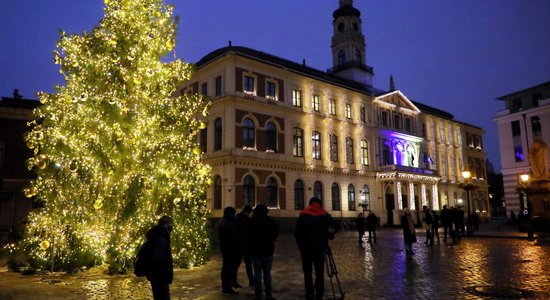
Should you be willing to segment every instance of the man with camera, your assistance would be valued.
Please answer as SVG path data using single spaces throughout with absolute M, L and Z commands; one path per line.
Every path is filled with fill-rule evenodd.
M 306 299 L 311 300 L 318 300 L 323 299 L 324 291 L 324 270 L 325 256 L 328 246 L 328 240 L 334 238 L 334 235 L 339 228 L 338 224 L 334 220 L 322 207 L 322 202 L 318 197 L 314 197 L 309 200 L 309 205 L 301 212 L 296 225 L 294 234 L 301 254 L 302 266 L 304 274 L 304 280 L 306 292 Z M 315 285 L 313 284 L 312 271 L 312 265 L 315 271 Z

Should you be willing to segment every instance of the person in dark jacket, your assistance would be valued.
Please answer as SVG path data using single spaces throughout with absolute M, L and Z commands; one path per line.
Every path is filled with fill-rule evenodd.
M 217 228 L 219 239 L 220 252 L 222 253 L 222 266 L 221 270 L 222 292 L 225 294 L 238 294 L 238 292 L 232 288 L 237 287 L 237 273 L 242 257 L 242 245 L 240 241 L 238 225 L 235 217 L 236 209 L 232 207 L 226 207 L 224 210 L 224 215 L 218 224 Z
M 259 204 L 255 207 L 252 219 L 250 223 L 250 238 L 251 236 L 250 252 L 252 256 L 254 272 L 255 299 L 261 299 L 262 295 L 262 276 L 264 283 L 266 300 L 274 300 L 272 293 L 272 279 L 271 274 L 275 245 L 275 241 L 279 234 L 279 228 L 277 222 L 272 218 L 268 216 L 269 209 L 263 204 Z
M 301 254 L 302 266 L 304 274 L 304 281 L 306 292 L 306 299 L 311 300 L 316 299 L 318 300 L 323 299 L 324 291 L 324 268 L 325 254 L 328 247 L 328 239 L 334 237 L 334 233 L 338 231 L 339 227 L 329 214 L 323 209 L 321 200 L 316 197 L 310 198 L 309 205 L 301 212 L 297 221 L 294 234 Z M 315 286 L 313 285 L 312 270 L 312 264 L 315 271 Z
M 432 244 L 436 237 L 438 245 L 440 242 L 439 232 L 440 222 L 440 218 L 436 211 L 434 210 L 432 210 L 433 221 L 432 226 L 431 239 L 432 237 Z
M 170 285 L 173 280 L 173 262 L 170 244 L 170 236 L 173 226 L 173 220 L 168 216 L 163 216 L 158 220 L 157 225 L 153 226 L 146 234 L 147 241 L 153 241 L 152 254 L 152 261 L 151 268 L 146 277 L 151 284 L 153 296 L 155 300 L 170 300 Z
M 409 209 L 406 209 L 404 214 L 401 218 L 401 225 L 403 232 L 404 241 L 406 253 L 408 255 L 414 255 L 414 250 L 413 252 L 412 244 L 417 242 L 416 235 L 416 230 L 414 225 L 414 221 L 412 217 L 411 213 Z
M 243 253 L 242 261 L 244 261 L 246 272 L 249 282 L 249 286 L 254 286 L 254 279 L 252 263 L 252 258 L 250 252 L 250 223 L 252 215 L 252 208 L 250 205 L 246 204 L 241 211 L 236 217 L 239 227 L 239 234 L 241 238 Z M 241 287 L 239 283 L 237 283 L 236 286 Z
M 376 228 L 378 221 L 378 219 L 374 212 L 370 211 L 366 219 L 366 224 L 368 232 L 369 238 L 368 237 L 368 242 L 374 241 L 376 244 Z
M 359 213 L 357 217 L 355 222 L 356 228 L 358 235 L 358 241 L 359 245 L 362 245 L 363 241 L 362 240 L 365 233 L 365 219 L 363 214 L 361 213 Z
M 446 205 L 444 205 L 442 210 L 440 214 L 440 219 L 443 230 L 444 242 L 447 242 L 447 235 L 451 236 L 452 228 L 452 214 L 451 210 L 448 209 Z

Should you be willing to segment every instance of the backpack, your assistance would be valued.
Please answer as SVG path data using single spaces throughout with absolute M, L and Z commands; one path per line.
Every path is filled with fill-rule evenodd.
M 146 276 L 150 272 L 151 264 L 152 257 L 153 245 L 152 241 L 147 240 L 141 247 L 136 256 L 134 263 L 134 273 L 137 277 L 141 277 Z

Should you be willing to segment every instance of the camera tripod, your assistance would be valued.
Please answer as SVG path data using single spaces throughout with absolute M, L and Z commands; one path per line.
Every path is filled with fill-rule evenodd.
M 327 274 L 330 279 L 332 290 L 333 299 L 338 299 L 343 300 L 345 295 L 345 294 L 342 289 L 338 276 L 338 272 L 331 249 L 327 244 L 326 252 L 325 250 L 326 260 L 326 264 Z M 335 277 L 338 287 L 340 295 L 339 298 L 336 298 L 334 285 L 333 281 L 333 277 Z

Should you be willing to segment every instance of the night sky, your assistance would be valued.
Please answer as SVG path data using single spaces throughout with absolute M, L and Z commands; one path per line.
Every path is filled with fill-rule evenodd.
M 360 10 L 367 44 L 367 64 L 374 68 L 374 86 L 385 90 L 389 89 L 389 76 L 393 75 L 396 85 L 408 98 L 453 113 L 455 119 L 485 128 L 484 142 L 489 159 L 499 171 L 500 165 L 496 125 L 492 120 L 498 111 L 504 109 L 504 104 L 494 98 L 550 80 L 550 0 L 356 0 L 353 5 Z M 165 0 L 169 4 L 174 4 L 176 15 L 180 17 L 175 56 L 187 62 L 194 62 L 215 49 L 227 46 L 230 40 L 234 46 L 245 46 L 300 63 L 305 59 L 308 66 L 323 70 L 331 67 L 332 12 L 338 7 L 338 0 Z M 102 18 L 103 0 L 0 0 L 0 96 L 11 96 L 14 88 L 19 89 L 24 98 L 37 99 L 36 93 L 40 91 L 53 92 L 55 84 L 63 84 L 63 80 L 52 60 L 59 29 L 73 34 L 91 30 Z

